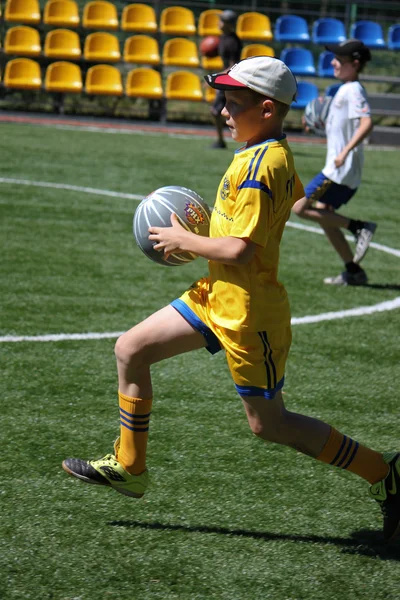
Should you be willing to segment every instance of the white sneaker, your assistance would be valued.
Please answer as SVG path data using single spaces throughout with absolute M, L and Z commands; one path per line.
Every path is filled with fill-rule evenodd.
M 368 279 L 365 271 L 362 270 L 356 273 L 350 273 L 346 271 L 343 272 L 337 276 L 333 277 L 329 277 L 324 279 L 324 283 L 330 285 L 349 286 L 347 285 L 358 286 L 364 285 L 367 283 Z
M 368 249 L 374 234 L 377 227 L 377 224 L 373 222 L 367 222 L 363 228 L 357 233 L 356 238 L 356 246 L 355 253 L 352 261 L 359 264 L 364 257 Z

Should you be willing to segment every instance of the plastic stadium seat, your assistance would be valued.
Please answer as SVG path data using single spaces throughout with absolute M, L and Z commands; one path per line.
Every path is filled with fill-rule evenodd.
M 8 0 L 5 7 L 4 20 L 10 22 L 17 22 L 29 24 L 39 24 L 41 17 L 39 4 L 38 0 Z
M 16 26 L 7 30 L 4 42 L 4 50 L 6 54 L 28 56 L 39 56 L 41 53 L 41 49 L 40 36 L 38 30 L 28 26 Z
M 157 41 L 156 39 L 146 35 L 135 35 L 126 39 L 124 46 L 124 61 L 140 64 L 156 65 L 160 64 L 160 55 Z
M 79 60 L 81 57 L 80 39 L 77 33 L 73 31 L 65 29 L 56 29 L 47 33 L 44 46 L 44 53 L 48 58 L 57 59 Z
M 266 15 L 256 12 L 247 12 L 239 15 L 236 28 L 236 33 L 241 40 L 246 41 L 271 41 L 273 37 L 270 20 Z
M 156 33 L 157 29 L 157 24 L 155 11 L 153 7 L 142 3 L 135 3 L 124 7 L 121 19 L 121 26 L 122 30 L 130 32 L 151 33 Z
M 160 99 L 163 97 L 162 82 L 160 73 L 154 69 L 148 68 L 138 68 L 132 70 L 128 73 L 126 81 L 125 92 L 128 97 L 140 97 L 152 99 Z
M 89 68 L 86 75 L 85 87 L 88 94 L 97 95 L 114 95 L 121 96 L 123 92 L 122 80 L 120 71 L 114 66 L 103 64 L 98 64 Z
M 79 25 L 80 21 L 78 6 L 74 0 L 48 0 L 45 6 L 43 20 L 45 24 L 57 27 L 75 27 Z
M 340 43 L 346 39 L 346 35 L 344 23 L 337 19 L 331 18 L 322 18 L 315 21 L 312 28 L 312 43 L 324 45 Z
M 210 103 L 214 102 L 214 101 L 216 97 L 216 90 L 208 85 L 207 84 L 205 90 L 204 94 L 204 98 L 206 102 Z
M 390 27 L 388 33 L 388 48 L 391 50 L 400 50 L 400 24 L 397 24 Z
M 162 33 L 169 35 L 177 35 L 188 36 L 195 35 L 196 31 L 194 13 L 188 8 L 177 6 L 172 6 L 163 9 L 161 13 L 159 30 Z
M 82 55 L 79 36 L 76 32 L 64 29 L 59 29 L 48 32 L 45 39 L 44 52 L 45 56 L 52 59 L 79 60 Z
M 213 57 L 209 57 L 201 56 L 201 66 L 204 70 L 216 72 L 222 71 L 224 68 L 222 58 L 219 56 Z
M 307 22 L 302 17 L 295 15 L 286 15 L 278 18 L 275 24 L 275 29 L 274 33 L 276 42 L 289 42 L 306 43 L 310 41 Z
M 297 95 L 297 100 L 292 103 L 291 106 L 292 109 L 304 109 L 308 102 L 315 98 L 319 95 L 318 87 L 314 84 L 310 82 L 301 81 L 298 82 Z
M 327 51 L 323 51 L 325 52 L 320 53 L 318 60 L 318 76 L 321 77 L 330 77 L 330 78 L 334 77 L 334 69 L 331 63 L 334 56 L 333 52 Z
M 114 30 L 118 29 L 118 18 L 116 6 L 110 2 L 102 0 L 95 0 L 97 1 L 88 2 L 84 7 L 82 23 L 85 28 L 90 29 L 107 29 Z
M 222 10 L 216 9 L 210 9 L 204 11 L 200 13 L 199 17 L 198 26 L 198 35 L 203 37 L 211 35 L 219 36 L 221 33 L 219 26 L 220 15 L 222 12 Z
M 199 76 L 189 71 L 176 71 L 171 73 L 167 76 L 166 89 L 166 98 L 171 100 L 203 101 L 203 96 L 201 84 Z
M 350 38 L 355 38 L 363 41 L 366 46 L 373 49 L 385 48 L 386 46 L 383 35 L 382 27 L 378 23 L 371 21 L 363 20 L 365 21 L 358 21 L 352 25 L 350 34 Z
M 267 56 L 274 57 L 275 53 L 273 48 L 269 46 L 261 44 L 250 44 L 242 48 L 241 55 L 241 60 L 247 58 L 254 56 Z
M 316 75 L 316 69 L 315 69 L 313 56 L 310 50 L 302 48 L 288 48 L 283 50 L 279 58 L 290 68 L 294 75 L 299 76 L 311 76 Z
M 67 62 L 56 62 L 49 65 L 47 68 L 45 76 L 45 89 L 50 92 L 69 93 L 78 93 L 82 91 L 82 78 L 80 68 L 75 64 Z
M 6 64 L 4 76 L 4 84 L 6 88 L 16 89 L 37 90 L 41 89 L 42 84 L 40 68 L 39 64 L 31 59 L 25 58 L 17 58 L 10 61 Z
M 174 38 L 165 42 L 162 55 L 162 61 L 165 66 L 182 66 L 191 68 L 195 68 L 199 67 L 199 61 L 196 43 L 185 38 Z
M 96 32 L 88 35 L 85 40 L 84 45 L 84 58 L 89 61 L 100 62 L 104 61 L 109 62 L 118 62 L 121 58 L 121 56 L 118 38 L 114 35 L 106 32 Z
M 343 84 L 341 83 L 335 83 L 337 84 L 333 84 L 327 87 L 325 91 L 325 96 L 329 96 L 333 97 L 341 86 Z

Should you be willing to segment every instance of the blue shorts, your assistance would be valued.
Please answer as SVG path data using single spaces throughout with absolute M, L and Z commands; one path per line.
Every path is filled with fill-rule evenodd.
M 313 178 L 305 188 L 305 193 L 306 197 L 314 202 L 320 202 L 331 206 L 336 209 L 347 203 L 356 192 L 358 188 L 352 189 L 347 186 L 335 183 L 328 178 L 321 172 Z

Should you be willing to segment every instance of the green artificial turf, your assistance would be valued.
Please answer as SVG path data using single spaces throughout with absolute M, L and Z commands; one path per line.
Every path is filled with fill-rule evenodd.
M 152 485 L 140 502 L 121 496 L 108 489 L 86 486 L 67 476 L 60 466 L 65 457 L 97 458 L 109 451 L 118 432 L 117 382 L 112 339 L 0 343 L 0 432 L 1 446 L 0 597 L 6 599 L 74 600 L 135 599 L 323 600 L 350 599 L 399 600 L 400 544 L 382 544 L 380 508 L 368 497 L 368 485 L 354 475 L 334 469 L 285 448 L 264 444 L 251 435 L 222 354 L 212 357 L 204 350 L 153 366 L 155 397 L 148 456 Z M 131 227 L 137 200 L 101 194 L 0 182 L 0 337 L 123 331 L 178 295 L 207 269 L 201 259 L 181 268 L 167 268 L 150 263 L 134 244 Z M 288 408 L 323 419 L 359 441 L 382 451 L 400 447 L 398 405 L 400 310 L 293 326 L 293 345 L 287 368 L 285 398 Z M 118 134 L 2 124 L 0 177 L 85 187 L 144 196 L 163 184 L 192 187 L 212 205 L 215 191 L 236 146 L 230 143 L 230 152 L 208 151 L 210 140 L 151 135 Z M 360 288 L 324 287 L 322 278 L 340 272 L 340 262 L 322 235 L 287 227 L 282 242 L 280 277 L 288 288 L 294 318 L 392 301 L 400 295 L 399 257 L 371 248 L 364 262 L 371 286 Z M 362 186 L 343 214 L 378 221 L 375 243 L 400 249 L 398 197 L 400 182 L 397 152 L 368 149 Z M 324 147 L 292 145 L 298 171 L 304 183 L 323 167 Z

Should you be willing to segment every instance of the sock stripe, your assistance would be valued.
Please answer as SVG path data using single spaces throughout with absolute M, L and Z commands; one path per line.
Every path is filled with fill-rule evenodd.
M 121 426 L 122 426 L 131 431 L 136 432 L 146 432 L 149 430 L 149 426 L 145 427 L 147 428 L 140 427 L 140 428 L 138 427 L 130 426 L 121 420 L 120 422 Z
M 352 447 L 354 442 L 353 441 L 351 438 L 348 438 L 348 443 L 342 455 L 340 461 L 335 465 L 339 468 L 342 467 L 343 464 L 347 458 L 350 451 Z
M 142 415 L 134 413 L 131 413 L 125 410 L 120 407 L 120 412 L 124 413 L 126 415 L 130 418 L 142 419 L 149 418 L 151 414 L 151 412 Z
M 342 452 L 347 441 L 347 436 L 344 435 L 343 438 L 341 445 L 339 449 L 339 450 L 334 458 L 330 463 L 331 465 L 335 465 L 336 462 L 339 458 Z
M 133 418 L 128 418 L 122 414 L 120 415 L 121 423 L 125 423 L 129 425 L 140 427 L 148 426 L 150 421 L 150 419 L 148 418 L 144 420 L 137 420 Z
M 352 453 L 347 463 L 341 468 L 346 469 L 347 469 L 350 465 L 354 459 L 358 450 L 359 446 L 359 444 L 360 443 L 356 442 Z

